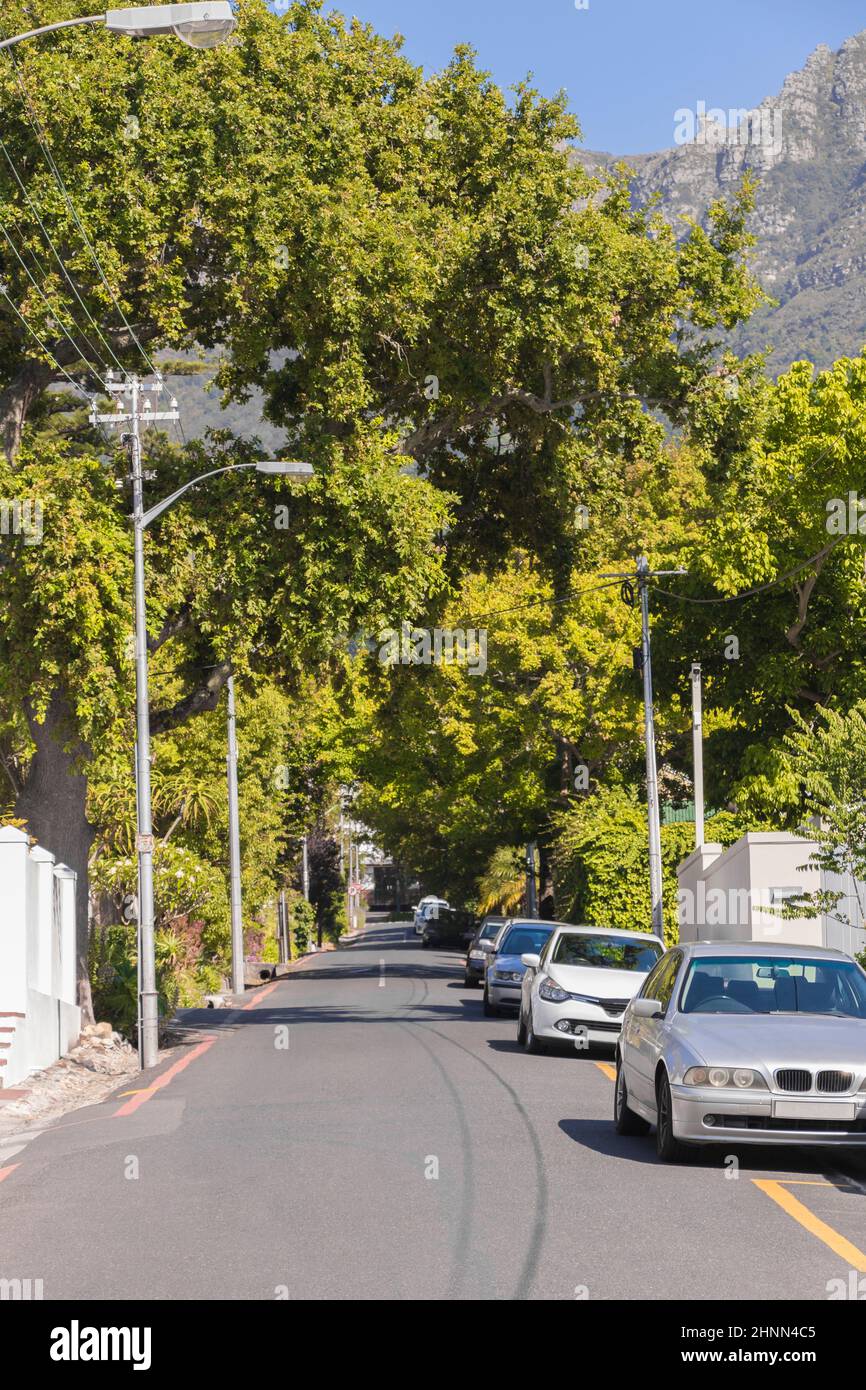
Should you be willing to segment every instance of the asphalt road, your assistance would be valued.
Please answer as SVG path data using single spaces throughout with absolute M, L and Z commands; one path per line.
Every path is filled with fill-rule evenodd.
M 42 1278 L 45 1299 L 581 1299 L 827 1299 L 835 1280 L 866 1279 L 866 1180 L 830 1157 L 751 1149 L 699 1152 L 681 1167 L 658 1164 L 651 1139 L 621 1139 L 613 1132 L 609 1051 L 531 1057 L 516 1047 L 514 1020 L 483 1018 L 480 991 L 464 989 L 457 955 L 420 950 L 408 925 L 372 926 L 356 945 L 314 959 L 239 1010 L 194 1013 L 179 1069 L 176 1057 L 135 1084 L 161 1087 L 77 1111 L 15 1153 L 0 1149 L 0 1278 Z

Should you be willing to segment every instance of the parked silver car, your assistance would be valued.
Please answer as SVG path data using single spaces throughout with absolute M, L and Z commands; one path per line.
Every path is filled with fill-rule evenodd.
M 614 1110 L 616 1129 L 623 1134 L 643 1134 L 655 1123 L 659 1157 L 670 1162 L 683 1156 L 683 1144 L 696 1143 L 866 1146 L 866 973 L 842 951 L 784 944 L 698 942 L 673 947 L 660 960 L 626 1010 L 618 1046 Z
M 503 1007 L 520 1008 L 522 983 L 526 968 L 521 956 L 526 953 L 540 954 L 555 926 L 563 925 L 539 920 L 514 918 L 506 921 L 492 942 L 483 940 L 480 945 L 487 958 L 484 976 L 483 1012 L 487 1016 L 498 1016 Z

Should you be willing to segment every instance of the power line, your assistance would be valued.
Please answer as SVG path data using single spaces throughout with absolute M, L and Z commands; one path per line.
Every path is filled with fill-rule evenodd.
M 150 372 L 157 376 L 157 369 L 128 319 L 105 274 L 92 242 L 82 222 L 45 138 L 45 130 L 32 104 L 16 60 L 10 51 L 10 57 L 16 82 L 21 93 L 28 117 L 46 161 L 61 191 L 67 206 L 84 241 L 99 276 L 133 342 L 140 352 Z M 123 370 L 119 361 L 115 358 L 117 365 Z
M 23 259 L 4 225 L 0 224 L 0 231 L 13 253 L 17 258 L 27 276 L 54 318 L 55 311 L 43 288 L 39 285 Z M 106 383 L 90 362 L 80 344 L 75 339 L 61 320 L 56 318 L 57 326 L 71 344 L 77 355 L 86 363 L 103 387 Z M 73 318 L 71 322 L 73 327 L 79 334 L 84 343 L 93 351 L 93 346 L 85 334 L 81 331 Z M 104 367 L 97 353 L 95 353 L 99 367 Z
M 123 371 L 122 364 L 83 299 L 69 273 L 64 261 L 44 223 L 40 214 L 22 180 L 5 142 L 0 135 L 0 147 L 12 173 L 27 203 L 34 215 L 44 236 L 60 267 L 62 274 L 105 347 L 119 370 Z
M 83 387 L 62 365 L 21 313 L 9 294 L 5 285 L 0 282 L 0 293 L 5 299 L 21 322 L 25 329 L 34 339 L 42 351 L 53 365 L 89 403 L 92 403 L 92 398 Z
M 698 598 L 676 593 L 654 586 L 654 592 L 679 601 L 701 605 L 728 604 L 766 592 L 782 584 L 811 566 L 819 559 L 835 547 L 841 537 L 838 537 L 827 546 L 805 561 L 766 584 L 758 586 L 731 596 L 711 598 Z
M 475 622 L 485 621 L 490 618 L 509 614 L 536 607 L 552 607 L 593 592 L 612 587 L 620 582 L 616 580 L 609 580 L 600 584 L 577 590 L 573 590 L 558 598 L 553 597 L 533 601 L 503 610 L 497 610 L 480 616 L 474 619 Z

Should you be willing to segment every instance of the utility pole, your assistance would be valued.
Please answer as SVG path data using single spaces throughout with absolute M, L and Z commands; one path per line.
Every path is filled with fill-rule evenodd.
M 303 895 L 306 901 L 309 901 L 309 874 L 308 851 L 308 840 L 306 834 L 302 838 L 302 885 Z
M 693 663 L 691 670 L 692 692 L 693 765 L 694 802 L 695 814 L 695 845 L 698 849 L 704 842 L 704 799 L 702 733 L 702 678 L 700 663 Z
M 535 842 L 527 842 L 526 850 L 527 915 L 532 918 L 538 918 L 538 908 L 535 863 Z
M 159 396 L 164 388 L 162 377 L 157 375 L 152 385 L 143 384 L 135 373 L 115 382 L 113 372 L 107 372 L 106 389 L 118 401 L 114 414 L 98 414 L 94 400 L 90 423 L 129 426 L 120 437 L 129 450 L 133 506 L 136 706 L 137 743 L 136 750 L 137 855 L 138 859 L 139 1054 L 142 1069 L 155 1065 L 158 1059 L 158 998 L 156 985 L 153 874 L 153 837 L 151 803 L 151 770 L 147 636 L 144 555 L 144 514 L 142 460 L 140 427 L 155 422 L 179 420 L 176 400 L 172 399 L 169 411 L 154 410 L 150 395 Z
M 687 572 L 683 569 L 652 571 L 646 556 L 636 556 L 636 569 L 628 573 L 607 574 L 601 577 L 622 580 L 621 596 L 630 607 L 634 605 L 634 586 L 637 585 L 641 612 L 641 639 L 640 664 L 643 681 L 649 857 L 652 931 L 663 937 L 663 884 L 660 827 L 660 818 L 654 721 L 650 626 L 649 621 L 649 583 L 652 578 L 663 575 L 682 575 Z
M 649 855 L 652 925 L 654 931 L 661 936 L 663 931 L 663 890 L 659 808 L 654 720 L 650 630 L 649 623 L 649 563 L 645 556 L 640 556 L 637 563 L 637 574 L 641 609 L 642 639 L 641 643 L 644 704 L 647 799 L 649 834 Z
M 239 831 L 238 781 L 235 694 L 233 676 L 229 676 L 227 683 L 228 705 L 228 749 L 227 760 L 230 873 L 232 987 L 232 994 L 243 994 L 245 987 L 244 954 L 242 910 L 241 865 Z

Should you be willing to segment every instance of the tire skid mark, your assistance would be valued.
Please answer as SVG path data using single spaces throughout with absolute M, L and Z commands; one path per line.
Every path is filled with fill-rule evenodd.
M 468 1048 L 452 1039 L 422 1019 L 406 1020 L 415 1027 L 426 1027 L 438 1037 L 464 1052 L 490 1073 L 508 1093 L 527 1130 L 535 1159 L 537 1192 L 536 1197 L 536 1215 L 529 1246 L 518 1281 L 514 1299 L 519 1300 L 527 1299 L 536 1275 L 546 1231 L 548 1196 L 548 1187 L 541 1144 L 534 1126 L 516 1092 L 494 1067 Z M 422 1006 L 429 994 L 429 985 L 425 979 L 423 997 L 414 1008 Z
M 450 1283 L 450 1297 L 458 1298 L 467 1273 L 467 1262 L 472 1243 L 474 1213 L 475 1209 L 475 1167 L 471 1131 L 462 1098 L 448 1071 L 434 1051 L 413 1029 L 423 1025 L 409 1020 L 405 1022 L 397 1022 L 397 1026 L 416 1042 L 427 1054 L 440 1075 L 454 1106 L 461 1137 L 461 1158 L 463 1177 L 458 1220 L 458 1229 L 453 1254 L 454 1267 Z M 408 1004 L 401 1007 L 410 1008 L 415 1006 Z
M 497 1082 L 506 1090 L 527 1131 L 533 1151 L 536 1169 L 536 1213 L 528 1249 L 517 1283 L 513 1299 L 519 1301 L 527 1299 L 536 1276 L 546 1232 L 548 1200 L 548 1186 L 542 1149 L 535 1126 L 515 1090 L 490 1064 L 467 1047 L 451 1038 L 436 1028 L 428 1029 L 446 1042 L 463 1052 L 492 1075 Z M 420 1020 L 415 1026 L 423 1026 Z

